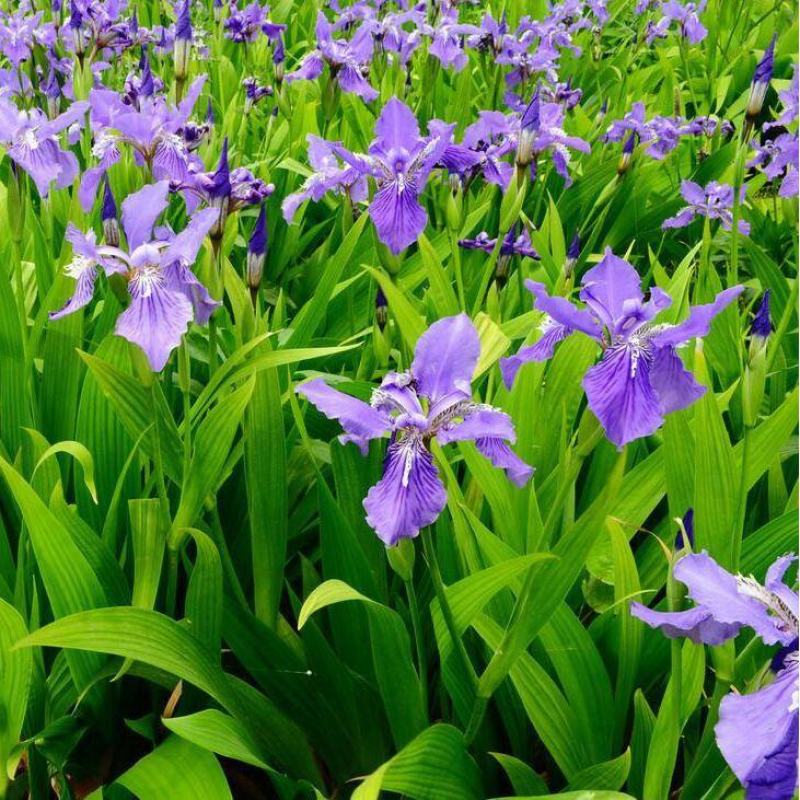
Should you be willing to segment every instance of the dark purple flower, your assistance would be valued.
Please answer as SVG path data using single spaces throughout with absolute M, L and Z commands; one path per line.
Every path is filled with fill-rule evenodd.
M 372 58 L 374 44 L 371 30 L 368 25 L 362 25 L 351 39 L 333 39 L 333 29 L 324 14 L 319 11 L 316 25 L 317 49 L 307 55 L 296 70 L 285 75 L 286 82 L 290 83 L 297 80 L 314 80 L 322 73 L 325 63 L 329 65 L 332 76 L 342 90 L 357 95 L 367 102 L 377 99 L 378 93 L 366 80 L 365 75 Z
M 763 586 L 753 578 L 730 574 L 704 552 L 684 556 L 675 564 L 674 577 L 686 585 L 694 606 L 686 611 L 664 612 L 652 610 L 639 603 L 631 603 L 632 614 L 671 638 L 686 636 L 696 643 L 718 645 L 737 635 L 741 627 L 751 627 L 766 645 L 780 644 L 793 650 L 783 652 L 773 679 L 750 694 L 730 693 L 722 699 L 715 731 L 717 743 L 725 759 L 744 787 L 748 798 L 768 800 L 789 800 L 797 790 L 798 706 L 798 595 L 784 583 L 784 575 L 796 557 L 783 555 L 769 568 Z
M 219 304 L 212 299 L 190 269 L 205 238 L 219 214 L 218 209 L 203 209 L 192 217 L 184 230 L 176 235 L 169 233 L 166 238 L 153 239 L 153 226 L 168 203 L 168 182 L 147 185 L 122 203 L 122 227 L 126 234 L 127 248 L 96 244 L 94 230 L 84 234 L 70 223 L 65 236 L 73 246 L 74 258 L 66 268 L 67 275 L 76 279 L 75 293 L 63 308 L 50 314 L 51 319 L 58 319 L 87 305 L 92 298 L 98 266 L 108 275 L 121 274 L 126 277 L 131 303 L 118 319 L 114 332 L 142 348 L 154 372 L 163 369 L 173 349 L 177 347 L 191 320 L 204 325 Z
M 526 228 L 518 236 L 513 228 L 504 236 L 500 251 L 500 256 L 514 256 L 527 257 L 537 260 L 541 257 L 532 246 L 530 236 Z M 489 253 L 493 252 L 497 240 L 490 238 L 485 231 L 478 234 L 475 239 L 465 239 L 459 240 L 458 245 L 467 249 L 479 249 Z
M 470 440 L 496 466 L 502 468 L 516 485 L 523 486 L 534 472 L 508 447 L 516 438 L 512 421 L 505 412 L 472 400 L 471 381 L 480 353 L 480 341 L 475 327 L 465 314 L 438 320 L 417 342 L 414 359 L 409 372 L 387 374 L 379 388 L 375 389 L 369 404 L 334 389 L 318 377 L 295 389 L 328 417 L 339 421 L 346 432 L 339 438 L 343 442 L 355 442 L 366 455 L 369 440 L 390 435 L 383 476 L 370 490 L 364 502 L 368 523 L 387 546 L 395 545 L 402 538 L 414 538 L 421 528 L 434 523 L 448 500 L 429 448 L 432 439 L 443 445 L 451 442 Z
M 579 298 L 586 306 L 579 309 L 564 297 L 551 297 L 543 284 L 530 281 L 525 282 L 535 299 L 534 307 L 547 315 L 540 327 L 542 335 L 535 344 L 521 348 L 516 355 L 500 360 L 505 385 L 511 386 L 518 370 L 525 363 L 550 359 L 558 343 L 575 332 L 581 332 L 597 341 L 603 348 L 603 358 L 586 373 L 583 383 L 589 406 L 602 425 L 609 440 L 620 447 L 633 440 L 653 433 L 662 425 L 664 415 L 690 406 L 706 391 L 684 367 L 676 348 L 691 339 L 706 336 L 714 318 L 743 291 L 741 285 L 721 291 L 712 303 L 691 308 L 687 319 L 676 325 L 660 324 L 653 322 L 659 313 L 671 305 L 672 299 L 658 287 L 652 288 L 649 300 L 645 301 L 637 272 L 630 264 L 615 256 L 608 247 L 601 262 L 584 274 Z
M 277 25 L 269 20 L 268 15 L 269 9 L 266 5 L 262 7 L 258 2 L 252 2 L 240 10 L 234 1 L 230 6 L 229 17 L 225 20 L 226 36 L 237 43 L 254 42 L 262 33 L 273 39 L 285 29 L 286 25 Z
M 75 155 L 61 148 L 57 134 L 75 124 L 81 123 L 88 107 L 85 101 L 72 104 L 68 110 L 51 120 L 41 111 L 35 108 L 29 111 L 21 111 L 7 98 L 0 96 L 0 141 L 6 148 L 7 154 L 12 161 L 31 176 L 41 197 L 47 197 L 51 184 L 55 182 L 58 189 L 71 185 L 79 172 L 79 166 Z
M 734 191 L 731 186 L 714 181 L 702 187 L 692 181 L 684 180 L 681 185 L 681 195 L 688 205 L 681 209 L 678 214 L 665 220 L 662 224 L 662 229 L 668 229 L 684 227 L 690 224 L 696 216 L 703 216 L 709 219 L 719 219 L 724 230 L 731 230 L 733 219 L 732 210 L 734 198 Z M 738 222 L 738 229 L 741 234 L 748 235 L 750 230 L 750 224 L 741 218 Z M 742 200 L 746 189 L 742 185 L 741 192 Z
M 248 77 L 243 80 L 242 84 L 245 91 L 245 97 L 244 112 L 247 113 L 251 110 L 253 106 L 265 98 L 273 96 L 274 90 L 269 86 L 264 86 L 260 85 L 255 77 Z
M 488 11 L 482 18 L 479 31 L 467 38 L 467 46 L 483 51 L 491 50 L 496 54 L 502 52 L 509 40 L 508 27 L 505 12 L 498 22 Z

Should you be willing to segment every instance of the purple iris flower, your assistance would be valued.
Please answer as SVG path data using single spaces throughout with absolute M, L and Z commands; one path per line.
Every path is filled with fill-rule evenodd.
M 703 187 L 691 181 L 683 180 L 681 186 L 681 195 L 688 205 L 681 209 L 676 215 L 665 220 L 662 224 L 663 229 L 681 228 L 688 225 L 698 216 L 703 216 L 709 219 L 719 219 L 724 230 L 731 230 L 733 222 L 732 210 L 734 198 L 734 191 L 732 186 L 714 181 Z M 738 222 L 738 230 L 743 235 L 748 235 L 750 230 L 750 224 L 741 218 Z M 744 199 L 745 187 L 741 186 L 741 200 Z
M 415 114 L 400 100 L 392 98 L 386 104 L 376 122 L 375 129 L 376 136 L 366 154 L 354 154 L 339 145 L 333 145 L 333 152 L 363 176 L 371 176 L 375 179 L 377 190 L 368 209 L 380 239 L 394 254 L 398 254 L 415 241 L 427 224 L 427 213 L 418 200 L 432 170 L 451 143 L 454 125 L 448 125 L 438 120 L 429 122 L 429 136 L 421 137 Z
M 434 26 L 425 25 L 422 31 L 432 39 L 428 49 L 429 54 L 438 60 L 444 68 L 452 67 L 455 72 L 460 72 L 466 65 L 468 60 L 464 48 L 464 37 L 477 35 L 481 33 L 481 29 L 475 25 L 458 23 L 458 9 L 454 7 L 444 9 Z
M 616 120 L 610 124 L 603 137 L 603 141 L 619 141 L 629 136 L 629 132 L 636 134 L 641 142 L 649 144 L 644 153 L 657 160 L 661 160 L 679 144 L 681 135 L 696 135 L 694 128 L 687 128 L 684 120 L 674 117 L 655 116 L 649 120 L 645 121 L 645 108 L 643 102 L 636 102 L 622 120 Z
M 696 643 L 719 645 L 737 635 L 742 627 L 751 627 L 766 645 L 783 645 L 774 663 L 774 677 L 762 679 L 760 688 L 749 694 L 730 693 L 722 699 L 715 731 L 716 741 L 723 756 L 744 787 L 748 800 L 789 800 L 797 790 L 798 774 L 798 595 L 784 583 L 785 573 L 796 557 L 789 555 L 778 558 L 768 570 L 763 586 L 753 578 L 728 573 L 706 553 L 684 555 L 674 566 L 674 577 L 686 585 L 695 605 L 688 610 L 676 612 L 654 611 L 639 603 L 631 603 L 631 613 L 653 628 L 660 628 L 669 639 L 686 636 Z
M 279 25 L 270 21 L 268 17 L 269 5 L 262 6 L 257 2 L 252 2 L 240 10 L 235 2 L 231 3 L 229 17 L 225 20 L 226 36 L 237 43 L 254 42 L 263 33 L 274 42 L 285 29 L 286 25 Z
M 291 223 L 300 205 L 307 200 L 319 201 L 328 192 L 347 192 L 352 202 L 356 203 L 366 199 L 368 195 L 368 186 L 366 178 L 361 171 L 347 164 L 342 165 L 334 150 L 334 144 L 312 134 L 307 134 L 309 161 L 315 172 L 304 182 L 299 192 L 288 195 L 282 202 L 282 211 L 285 221 Z
M 483 17 L 478 32 L 468 37 L 467 42 L 468 46 L 483 51 L 493 51 L 495 55 L 503 51 L 510 38 L 508 25 L 505 12 L 498 22 L 488 11 Z
M 74 103 L 63 113 L 51 120 L 40 110 L 35 108 L 28 111 L 21 111 L 7 98 L 0 96 L 0 141 L 6 148 L 7 154 L 12 161 L 29 174 L 34 182 L 41 197 L 46 198 L 53 181 L 59 189 L 71 185 L 79 172 L 78 162 L 74 154 L 61 148 L 57 134 L 82 120 L 89 106 L 85 101 Z
M 70 223 L 64 236 L 73 246 L 74 258 L 66 268 L 67 275 L 76 279 L 75 292 L 64 307 L 49 316 L 55 320 L 74 312 L 88 304 L 92 298 L 99 267 L 109 276 L 119 274 L 125 277 L 132 302 L 117 320 L 115 333 L 142 348 L 154 372 L 161 371 L 193 319 L 199 324 L 204 325 L 220 303 L 213 300 L 191 270 L 203 241 L 219 215 L 218 209 L 204 209 L 195 214 L 181 233 L 174 235 L 168 231 L 165 237 L 153 239 L 153 228 L 158 217 L 168 204 L 168 182 L 163 181 L 143 187 L 122 203 L 122 227 L 126 234 L 127 248 L 97 244 L 94 231 L 84 234 Z
M 516 438 L 512 421 L 505 412 L 472 400 L 471 381 L 480 353 L 480 341 L 474 325 L 464 313 L 435 322 L 418 341 L 410 370 L 403 373 L 389 373 L 374 392 L 369 404 L 330 387 L 319 377 L 295 389 L 329 418 L 339 420 L 345 432 L 339 439 L 344 443 L 354 441 L 366 455 L 369 440 L 391 434 L 381 480 L 371 488 L 364 501 L 367 522 L 387 546 L 395 545 L 401 538 L 414 538 L 422 527 L 432 524 L 444 508 L 447 498 L 430 450 L 432 439 L 442 445 L 457 441 L 473 440 L 479 451 L 496 466 L 503 469 L 516 486 L 524 486 L 534 471 L 508 447 Z
M 225 137 L 217 168 L 209 172 L 199 171 L 194 164 L 185 180 L 174 180 L 170 182 L 170 191 L 183 193 L 188 213 L 193 212 L 199 203 L 205 203 L 210 207 L 218 209 L 220 214 L 210 232 L 212 240 L 220 239 L 228 216 L 246 207 L 260 204 L 274 192 L 274 185 L 255 177 L 251 171 L 245 168 L 229 169 L 228 156 L 228 141 Z
M 264 86 L 260 85 L 255 77 L 249 76 L 242 81 L 242 85 L 245 91 L 245 96 L 244 113 L 248 113 L 252 108 L 256 104 L 267 97 L 273 96 L 275 90 L 270 86 Z
M 758 167 L 772 181 L 780 181 L 778 192 L 779 196 L 787 198 L 797 197 L 800 192 L 798 184 L 800 149 L 800 140 L 797 134 L 783 133 L 772 139 L 766 140 L 762 145 L 756 146 L 756 154 L 748 163 L 748 167 Z
M 676 325 L 654 323 L 655 317 L 673 301 L 661 288 L 653 287 L 646 302 L 640 286 L 640 278 L 633 266 L 615 255 L 607 248 L 601 261 L 583 276 L 579 298 L 586 306 L 580 309 L 563 297 L 551 297 L 543 284 L 528 280 L 525 284 L 535 297 L 534 307 L 547 314 L 540 328 L 542 335 L 535 344 L 521 348 L 516 355 L 501 360 L 500 364 L 505 384 L 510 388 L 520 367 L 525 363 L 543 361 L 551 358 L 558 343 L 575 332 L 585 333 L 603 347 L 603 355 L 599 363 L 589 369 L 583 381 L 589 407 L 601 423 L 609 440 L 620 447 L 633 440 L 653 433 L 662 425 L 664 415 L 690 406 L 706 391 L 685 368 L 675 349 L 689 340 L 707 335 L 713 319 L 743 291 L 740 285 L 721 291 L 712 303 L 693 307 L 684 321 Z
M 160 95 L 139 96 L 137 108 L 127 104 L 118 93 L 105 89 L 93 89 L 90 94 L 91 122 L 95 137 L 93 153 L 99 164 L 86 170 L 81 181 L 79 196 L 83 209 L 88 212 L 93 205 L 99 184 L 105 174 L 121 157 L 119 144 L 126 144 L 134 149 L 138 164 L 147 164 L 156 180 L 189 180 L 192 157 L 185 141 L 178 133 L 187 122 L 205 82 L 205 76 L 200 76 L 190 86 L 183 100 L 174 108 Z
M 764 125 L 764 129 L 767 130 L 776 126 L 786 126 L 790 125 L 797 120 L 800 113 L 800 68 L 795 64 L 792 80 L 790 86 L 785 90 L 778 93 L 783 109 L 781 115 L 773 122 L 768 123 Z
M 365 74 L 372 59 L 374 44 L 371 28 L 366 24 L 360 26 L 351 39 L 333 39 L 334 30 L 321 10 L 317 18 L 316 28 L 317 48 L 305 57 L 297 69 L 285 75 L 285 80 L 290 83 L 296 80 L 314 80 L 320 76 L 326 63 L 328 64 L 333 78 L 343 91 L 354 94 L 369 102 L 377 98 L 378 93 L 365 78 Z
M 656 38 L 665 38 L 671 26 L 676 22 L 679 29 L 680 35 L 691 44 L 697 44 L 706 38 L 708 31 L 700 22 L 698 15 L 705 9 L 706 1 L 702 0 L 698 3 L 690 2 L 683 4 L 675 0 L 665 0 L 661 5 L 660 9 L 663 16 L 657 23 L 648 23 L 646 34 L 646 42 L 649 46 Z
M 5 55 L 15 68 L 19 68 L 22 63 L 30 58 L 32 49 L 35 43 L 35 34 L 40 25 L 42 17 L 42 12 L 31 14 L 29 8 L 22 8 L 10 14 L 0 13 L 0 51 Z

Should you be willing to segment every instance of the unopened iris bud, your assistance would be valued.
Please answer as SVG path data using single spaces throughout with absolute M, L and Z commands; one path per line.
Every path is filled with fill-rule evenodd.
M 213 15 L 215 22 L 219 23 L 221 21 L 223 9 L 224 7 L 223 0 L 213 0 Z
M 75 0 L 71 0 L 70 7 L 70 18 L 68 22 L 68 27 L 72 34 L 74 52 L 81 61 L 85 52 L 87 43 L 85 33 L 83 27 L 83 16 Z
M 46 98 L 47 104 L 47 112 L 50 119 L 54 119 L 59 114 L 60 106 L 61 90 L 54 71 L 51 67 L 47 78 L 42 86 L 42 91 Z
M 627 172 L 630 167 L 632 156 L 636 143 L 636 133 L 631 133 L 623 146 L 621 157 L 617 167 L 617 174 L 621 177 Z
M 530 165 L 534 160 L 534 142 L 535 136 L 540 126 L 540 90 L 538 85 L 530 102 L 522 116 L 520 124 L 520 131 L 515 162 L 518 167 L 524 168 Z
M 679 551 L 693 548 L 695 540 L 694 527 L 694 509 L 689 507 L 682 519 L 680 518 L 675 519 L 679 529 L 675 542 L 675 550 Z
M 571 242 L 567 251 L 564 267 L 564 276 L 567 280 L 572 276 L 575 266 L 580 255 L 580 241 L 579 234 L 576 232 Z
M 770 311 L 770 291 L 768 288 L 764 293 L 763 297 L 754 317 L 750 330 L 750 355 L 752 360 L 754 353 L 761 351 L 765 348 L 768 339 L 772 331 L 772 325 Z
M 381 331 L 384 330 L 388 320 L 388 301 L 380 285 L 377 290 L 375 301 L 375 321 Z
M 765 391 L 767 375 L 767 362 L 766 345 L 772 330 L 770 315 L 770 294 L 768 289 L 764 295 L 751 325 L 750 332 L 750 346 L 748 362 L 745 366 L 742 387 L 743 420 L 746 426 L 750 428 L 756 425 Z
M 746 110 L 746 117 L 750 125 L 761 112 L 774 68 L 774 51 L 777 35 L 773 36 L 754 72 Z
M 598 112 L 597 119 L 597 123 L 600 123 L 605 117 L 607 113 L 608 107 L 608 100 L 604 99 Z
M 104 186 L 104 192 L 101 216 L 105 243 L 115 247 L 119 245 L 120 241 L 120 237 L 116 203 L 108 181 L 106 180 Z
M 190 58 L 192 37 L 193 33 L 191 24 L 190 5 L 190 0 L 185 0 L 179 7 L 175 30 L 173 52 L 175 78 L 181 82 L 187 77 Z
M 227 218 L 231 192 L 230 174 L 228 162 L 228 141 L 227 136 L 223 142 L 222 150 L 217 169 L 212 178 L 212 184 L 209 190 L 209 206 L 219 209 L 219 216 L 210 230 L 209 235 L 212 240 L 221 240 Z
M 458 182 L 455 191 L 448 192 L 445 203 L 445 216 L 448 228 L 452 231 L 459 232 L 462 226 L 463 198 L 460 182 L 456 176 L 451 176 L 451 188 L 453 185 L 452 178 L 455 177 Z
M 267 249 L 268 237 L 266 223 L 266 209 L 263 203 L 248 245 L 247 262 L 247 277 L 248 285 L 252 293 L 257 292 L 262 280 L 263 272 Z
M 275 82 L 280 86 L 283 80 L 285 73 L 285 48 L 282 37 L 279 35 L 275 43 L 273 53 L 273 58 Z

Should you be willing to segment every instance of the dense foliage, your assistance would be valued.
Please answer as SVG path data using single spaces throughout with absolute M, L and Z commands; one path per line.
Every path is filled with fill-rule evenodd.
M 428 800 L 550 796 L 643 799 L 792 798 L 798 784 L 797 513 L 798 19 L 796 4 L 779 0 L 485 0 L 280 0 L 272 8 L 239 0 L 10 0 L 0 9 L 0 474 L 0 797 L 178 800 L 405 797 Z

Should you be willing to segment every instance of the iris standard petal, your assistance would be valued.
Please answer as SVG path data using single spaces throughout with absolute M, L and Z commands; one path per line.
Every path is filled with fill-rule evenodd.
M 471 392 L 471 380 L 480 355 L 480 341 L 477 331 L 469 317 L 464 313 L 444 318 L 431 325 L 417 342 L 411 372 L 416 381 L 418 394 L 427 397 L 432 406 L 447 396 L 459 393 L 469 398 Z
M 738 285 L 724 290 L 718 294 L 712 303 L 692 307 L 686 320 L 676 325 L 667 327 L 651 336 L 653 344 L 659 347 L 679 345 L 693 338 L 705 337 L 709 332 L 713 319 L 741 294 L 744 287 Z
M 534 307 L 538 310 L 543 311 L 556 322 L 574 331 L 580 331 L 598 340 L 602 339 L 602 330 L 597 321 L 588 310 L 578 308 L 565 298 L 557 296 L 551 298 L 544 284 L 527 279 L 524 286 L 535 296 Z
M 608 329 L 613 331 L 615 322 L 623 317 L 625 302 L 632 300 L 642 302 L 641 278 L 631 264 L 615 255 L 610 248 L 606 248 L 602 260 L 583 276 L 580 299 L 587 303 Z
M 169 185 L 167 181 L 162 181 L 155 184 L 147 185 L 135 193 L 128 196 L 122 204 L 122 225 L 126 234 L 129 252 L 132 252 L 141 245 L 150 241 L 153 227 L 157 218 L 168 205 L 168 193 Z

